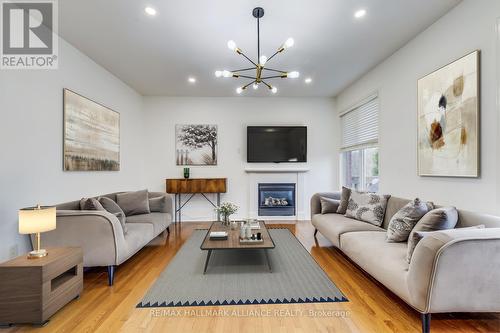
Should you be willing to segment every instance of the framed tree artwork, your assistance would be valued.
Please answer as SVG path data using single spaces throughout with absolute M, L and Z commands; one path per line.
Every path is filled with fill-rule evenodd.
M 74 92 L 68 89 L 64 89 L 63 94 L 64 121 L 63 148 L 63 167 L 65 171 L 120 171 L 120 114 L 104 106 Z
M 191 165 L 195 166 L 210 165 L 217 165 L 217 150 L 218 146 L 217 139 L 217 125 L 202 124 L 200 125 L 195 124 L 191 125 L 178 124 L 175 129 L 176 135 L 176 165 Z
M 472 177 L 479 177 L 479 156 L 480 152 L 479 139 L 479 113 L 480 51 L 475 51 L 422 78 L 418 82 L 418 108 L 417 128 L 418 175 L 423 176 Z

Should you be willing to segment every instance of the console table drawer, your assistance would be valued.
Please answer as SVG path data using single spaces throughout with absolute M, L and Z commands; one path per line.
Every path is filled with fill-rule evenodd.
M 169 193 L 226 193 L 226 178 L 195 178 L 193 179 L 166 179 L 166 192 Z

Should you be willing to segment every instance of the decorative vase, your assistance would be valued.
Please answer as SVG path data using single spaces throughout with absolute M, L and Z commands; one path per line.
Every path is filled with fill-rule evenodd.
M 240 239 L 245 239 L 246 235 L 246 231 L 245 229 L 246 225 L 242 222 L 241 224 L 240 222 Z
M 247 223 L 245 231 L 245 238 L 247 239 L 251 239 L 252 233 L 252 231 L 250 223 Z
M 227 226 L 231 225 L 230 224 L 230 216 L 228 215 L 223 215 L 222 225 Z
M 238 223 L 236 221 L 232 221 L 230 222 L 231 230 L 236 230 L 238 226 Z
M 186 167 L 186 168 L 183 169 L 183 174 L 185 179 L 188 179 L 190 176 L 190 169 Z

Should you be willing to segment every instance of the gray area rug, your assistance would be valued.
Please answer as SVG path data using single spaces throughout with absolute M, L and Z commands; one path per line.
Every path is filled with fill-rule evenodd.
M 268 251 L 272 267 L 272 274 L 268 269 L 263 250 L 225 250 L 213 251 L 206 274 L 203 270 L 207 253 L 199 248 L 208 230 L 196 230 L 181 248 L 144 297 L 137 307 L 164 307 L 220 305 L 308 303 L 319 302 L 343 302 L 348 301 L 302 245 L 288 229 L 269 229 L 276 246 L 274 249 Z

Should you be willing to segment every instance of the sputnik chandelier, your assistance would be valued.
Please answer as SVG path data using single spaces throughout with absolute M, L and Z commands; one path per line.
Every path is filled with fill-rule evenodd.
M 270 84 L 267 81 L 271 79 L 280 78 L 299 78 L 299 72 L 295 71 L 289 72 L 266 67 L 270 60 L 278 54 L 293 46 L 294 42 L 293 38 L 288 38 L 285 42 L 273 55 L 268 58 L 264 55 L 261 55 L 260 42 L 260 20 L 264 15 L 264 10 L 260 6 L 253 9 L 252 15 L 257 19 L 257 61 L 255 62 L 248 57 L 240 48 L 238 48 L 233 40 L 228 41 L 227 45 L 229 49 L 244 57 L 246 59 L 253 65 L 252 67 L 235 70 L 218 70 L 214 73 L 216 77 L 231 78 L 229 77 L 247 79 L 251 80 L 250 82 L 237 88 L 236 91 L 239 95 L 252 84 L 253 89 L 258 89 L 260 84 L 264 84 L 272 93 L 277 93 L 277 87 Z M 255 71 L 255 76 L 253 76 L 247 71 Z

